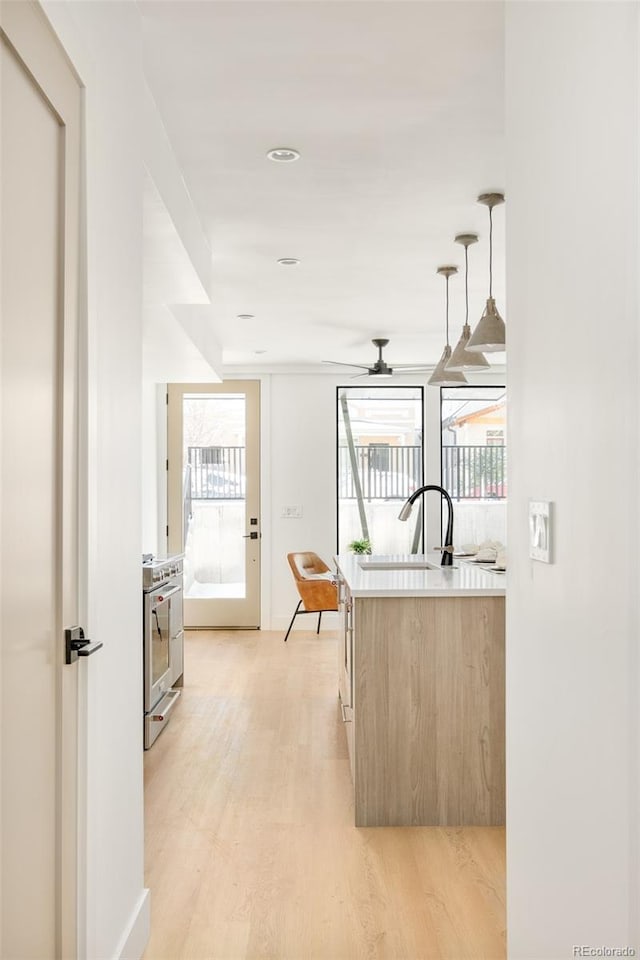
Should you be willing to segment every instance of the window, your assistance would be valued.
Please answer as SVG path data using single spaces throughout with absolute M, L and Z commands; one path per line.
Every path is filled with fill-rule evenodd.
M 507 458 L 505 441 L 506 425 L 506 392 L 503 386 L 469 386 L 441 388 L 441 429 L 442 485 L 449 493 L 454 503 L 455 524 L 454 535 L 456 546 L 492 540 L 506 541 Z
M 398 516 L 401 506 L 413 491 L 423 483 L 423 389 L 418 387 L 341 387 L 337 391 L 337 464 L 338 552 L 346 552 L 353 540 L 368 540 L 375 554 L 421 552 L 423 539 L 422 511 L 416 508 L 409 523 L 399 522 Z

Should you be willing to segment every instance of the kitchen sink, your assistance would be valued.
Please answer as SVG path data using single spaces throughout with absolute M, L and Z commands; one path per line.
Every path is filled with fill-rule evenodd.
M 361 568 L 365 570 L 408 570 L 415 569 L 419 570 L 424 569 L 432 570 L 451 569 L 457 569 L 457 565 L 448 566 L 443 568 L 441 564 L 431 562 L 422 558 L 410 559 L 374 558 L 363 558 L 359 562 Z

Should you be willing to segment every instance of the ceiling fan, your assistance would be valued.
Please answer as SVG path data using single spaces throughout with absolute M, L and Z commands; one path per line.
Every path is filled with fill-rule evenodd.
M 397 364 L 392 368 L 385 362 L 382 355 L 382 349 L 388 345 L 389 340 L 385 338 L 376 338 L 371 341 L 378 350 L 378 358 L 372 365 L 355 363 L 347 363 L 336 361 L 321 361 L 324 363 L 359 368 L 367 371 L 350 378 L 353 379 L 364 377 L 389 378 L 396 372 L 406 373 L 430 370 L 434 370 L 434 364 Z

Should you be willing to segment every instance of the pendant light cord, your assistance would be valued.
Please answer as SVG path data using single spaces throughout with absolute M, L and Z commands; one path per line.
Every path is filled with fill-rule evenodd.
M 489 298 L 492 299 L 492 206 L 489 206 L 489 219 L 490 223 L 489 242 Z
M 469 308 L 468 287 L 468 242 L 465 246 L 465 325 L 469 326 L 468 325 Z
M 446 275 L 446 342 L 447 348 L 449 345 L 449 275 Z

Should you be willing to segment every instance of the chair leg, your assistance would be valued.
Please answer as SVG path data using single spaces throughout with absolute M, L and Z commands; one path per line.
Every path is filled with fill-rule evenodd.
M 317 628 L 317 633 L 318 635 L 320 631 L 320 627 L 321 621 L 322 611 L 320 611 L 319 614 Z
M 290 633 L 292 627 L 296 616 L 297 616 L 300 607 L 302 603 L 302 600 L 299 600 L 293 616 L 290 623 L 286 634 L 284 640 L 286 642 Z

